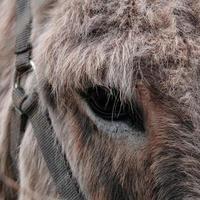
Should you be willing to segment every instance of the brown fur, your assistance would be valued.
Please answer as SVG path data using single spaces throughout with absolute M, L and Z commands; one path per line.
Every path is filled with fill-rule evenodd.
M 200 139 L 199 130 L 200 114 L 199 77 L 200 55 L 200 4 L 198 0 L 114 0 L 110 1 L 94 0 L 51 0 L 45 1 L 35 0 L 32 5 L 33 23 L 32 35 L 33 57 L 36 67 L 36 77 L 38 90 L 42 107 L 48 108 L 57 137 L 61 144 L 82 192 L 88 200 L 106 200 L 137 199 L 141 200 L 194 199 L 200 199 Z M 9 144 L 9 118 L 11 82 L 12 72 L 11 68 L 14 62 L 14 4 L 14 0 L 3 0 L 0 4 L 1 10 L 8 11 L 0 14 L 1 19 L 0 24 L 0 57 L 0 121 L 1 125 L 0 140 L 0 170 L 7 174 L 7 151 Z M 143 108 L 146 132 L 142 134 L 134 130 L 129 130 L 127 134 L 123 134 L 123 125 L 109 122 L 105 122 L 98 118 L 89 108 L 87 104 L 77 91 L 84 91 L 88 88 L 96 85 L 119 90 L 121 102 L 129 102 L 136 101 Z M 52 181 L 30 126 L 29 126 L 21 143 L 19 157 L 20 189 L 19 200 L 32 199 L 58 199 L 54 185 Z M 32 73 L 26 85 L 28 91 L 36 81 Z M 111 127 L 122 127 L 112 133 Z

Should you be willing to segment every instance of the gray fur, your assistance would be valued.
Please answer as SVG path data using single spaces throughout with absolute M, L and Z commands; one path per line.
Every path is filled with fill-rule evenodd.
M 36 66 L 35 77 L 31 76 L 26 84 L 28 91 L 36 80 L 41 103 L 41 109 L 48 108 L 58 138 L 69 161 L 72 171 L 78 182 L 81 190 L 88 200 L 104 200 L 137 199 L 141 200 L 194 199 L 200 199 L 200 141 L 199 128 L 200 117 L 199 74 L 200 58 L 200 0 L 104 0 L 55 0 L 41 1 L 37 0 L 32 3 L 33 25 L 32 35 L 33 53 L 33 60 Z M 109 124 L 103 130 L 99 127 L 103 125 L 88 113 L 84 100 L 79 95 L 77 91 L 84 91 L 88 88 L 97 85 L 117 89 L 120 93 L 121 102 L 128 102 L 137 101 L 143 109 L 145 120 L 145 140 L 137 137 L 139 133 L 134 134 L 134 130 L 127 135 L 119 134 L 109 134 Z M 0 136 L 0 170 L 7 175 L 9 136 L 9 115 L 11 103 L 11 93 L 13 72 L 14 54 L 15 23 L 14 8 L 15 0 L 3 0 L 0 4 L 0 36 L 0 97 L 0 121 L 1 125 Z M 36 199 L 58 199 L 54 186 L 30 126 L 29 126 L 22 141 L 19 158 L 20 184 L 19 200 Z

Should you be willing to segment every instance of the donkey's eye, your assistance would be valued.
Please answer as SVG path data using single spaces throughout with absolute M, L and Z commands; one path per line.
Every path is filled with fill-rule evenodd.
M 142 128 L 143 130 L 143 119 L 142 114 L 140 110 L 137 106 L 124 103 L 123 104 L 120 100 L 120 95 L 118 91 L 114 89 L 110 90 L 107 89 L 102 87 L 96 87 L 92 88 L 89 88 L 85 94 L 84 96 L 85 96 L 87 103 L 92 111 L 99 117 L 105 120 L 112 121 L 122 121 L 133 125 L 141 130 Z
M 87 93 L 87 101 L 91 109 L 100 117 L 107 120 L 123 120 L 128 117 L 127 106 L 128 105 L 125 105 L 120 102 L 119 93 L 115 90 L 110 91 L 101 87 L 96 87 L 94 88 L 90 88 Z

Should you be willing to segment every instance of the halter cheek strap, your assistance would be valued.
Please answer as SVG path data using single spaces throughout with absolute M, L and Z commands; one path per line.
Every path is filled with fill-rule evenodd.
M 17 0 L 17 20 L 16 24 L 17 28 L 16 47 L 16 63 L 14 84 L 13 91 L 13 105 L 11 127 L 11 147 L 10 152 L 12 159 L 15 173 L 18 173 L 17 163 L 18 157 L 18 151 L 20 143 L 26 128 L 27 121 L 30 121 L 31 124 L 40 149 L 56 187 L 57 191 L 60 196 L 60 199 L 65 200 L 82 200 L 83 198 L 78 187 L 76 182 L 72 176 L 69 164 L 66 159 L 62 152 L 61 146 L 55 137 L 55 133 L 49 118 L 48 112 L 45 113 L 40 110 L 38 103 L 38 96 L 37 92 L 33 92 L 30 96 L 26 94 L 21 83 L 21 77 L 34 69 L 30 63 L 31 55 L 30 35 L 31 33 L 31 21 L 30 4 L 30 0 Z M 16 179 L 19 176 L 16 174 Z

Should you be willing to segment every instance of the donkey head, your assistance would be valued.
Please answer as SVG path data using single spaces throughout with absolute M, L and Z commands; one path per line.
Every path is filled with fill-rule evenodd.
M 200 37 L 200 1 L 188 0 L 159 1 L 153 0 L 72 0 L 52 0 L 41 4 L 33 10 L 33 60 L 36 66 L 36 74 L 39 90 L 43 103 L 49 110 L 57 136 L 62 145 L 71 166 L 73 174 L 76 177 L 82 191 L 88 199 L 110 200 L 133 199 L 200 199 L 200 145 L 199 124 L 200 120 L 199 95 Z

